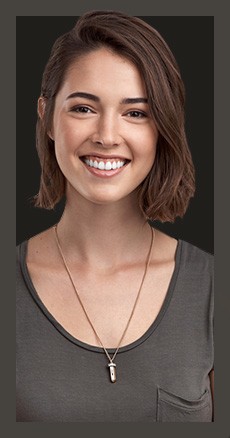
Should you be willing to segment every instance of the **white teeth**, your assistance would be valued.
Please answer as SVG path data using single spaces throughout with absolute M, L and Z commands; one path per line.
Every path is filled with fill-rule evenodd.
M 123 166 L 124 166 L 125 162 L 126 161 L 112 161 L 114 162 L 107 161 L 105 162 L 101 161 L 99 162 L 95 160 L 94 161 L 91 159 L 83 158 L 83 161 L 89 166 L 97 169 L 104 170 L 113 170 L 118 169 Z
M 111 170 L 112 166 L 111 162 L 106 162 L 105 167 L 106 170 Z
M 98 167 L 100 170 L 104 170 L 105 168 L 105 164 L 102 160 L 100 163 L 99 161 Z

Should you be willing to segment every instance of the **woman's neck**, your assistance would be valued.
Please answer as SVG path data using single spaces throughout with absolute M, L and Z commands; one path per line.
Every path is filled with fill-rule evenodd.
M 139 256 L 142 251 L 147 251 L 151 232 L 150 228 L 136 202 L 130 197 L 121 202 L 110 205 L 99 205 L 84 201 L 80 203 L 67 202 L 65 209 L 57 229 L 61 245 L 67 256 L 73 260 L 80 261 L 91 266 L 98 266 L 109 269 L 118 266 L 122 263 L 128 263 Z

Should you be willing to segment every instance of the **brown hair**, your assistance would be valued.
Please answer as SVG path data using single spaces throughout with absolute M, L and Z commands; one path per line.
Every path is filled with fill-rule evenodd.
M 65 74 L 71 63 L 81 56 L 101 47 L 106 46 L 128 59 L 136 65 L 144 81 L 151 113 L 159 132 L 156 156 L 152 169 L 138 188 L 139 202 L 140 207 L 147 218 L 164 222 L 168 221 L 173 222 L 177 216 L 182 217 L 186 211 L 190 198 L 195 194 L 194 169 L 190 151 L 187 143 L 184 125 L 184 110 L 185 96 L 184 87 L 176 61 L 169 48 L 159 33 L 142 19 L 114 11 L 91 11 L 80 17 L 73 29 L 58 38 L 53 46 L 50 57 L 43 73 L 41 92 L 46 101 L 44 117 L 37 120 L 37 148 L 41 165 L 41 177 L 39 193 L 35 198 L 35 206 L 51 209 L 61 200 L 65 193 L 65 178 L 59 167 L 55 156 L 54 143 L 47 134 L 51 128 L 54 110 L 55 98 L 65 78 Z

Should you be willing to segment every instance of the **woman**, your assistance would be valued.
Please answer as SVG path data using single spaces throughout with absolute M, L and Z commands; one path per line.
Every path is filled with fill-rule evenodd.
M 194 191 L 194 169 L 184 130 L 184 89 L 177 64 L 167 45 L 157 31 L 140 19 L 117 12 L 92 11 L 82 16 L 71 31 L 60 37 L 55 43 L 43 75 L 41 94 L 38 101 L 37 147 L 42 169 L 40 189 L 36 199 L 36 206 L 51 209 L 65 196 L 65 208 L 59 223 L 18 246 L 17 327 L 17 421 L 56 422 L 212 422 L 213 341 L 212 256 L 186 242 L 172 238 L 152 227 L 152 220 L 173 222 L 177 216 L 183 217 Z

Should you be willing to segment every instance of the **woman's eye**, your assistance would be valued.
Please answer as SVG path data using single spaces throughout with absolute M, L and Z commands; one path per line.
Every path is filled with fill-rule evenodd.
M 85 114 L 94 112 L 88 107 L 84 106 L 76 106 L 72 108 L 71 107 L 71 111 L 78 113 Z
M 137 118 L 142 118 L 147 117 L 147 114 L 143 112 L 135 110 L 131 111 L 130 111 L 127 113 L 128 117 Z

